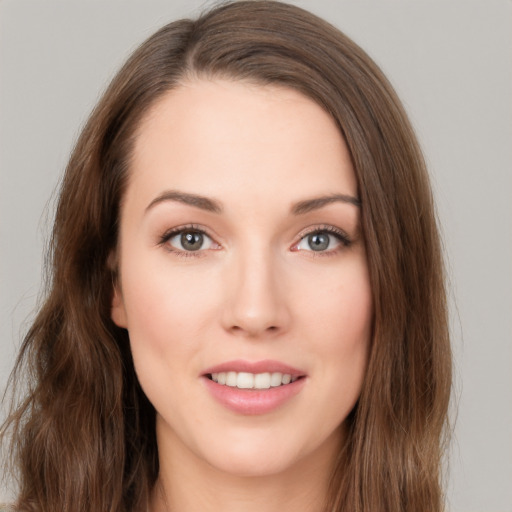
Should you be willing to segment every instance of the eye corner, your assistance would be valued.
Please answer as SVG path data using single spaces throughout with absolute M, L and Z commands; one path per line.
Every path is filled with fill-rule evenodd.
M 222 248 L 220 244 L 202 227 L 192 224 L 175 227 L 167 230 L 158 238 L 157 245 L 164 248 L 168 252 L 181 257 L 201 257 L 206 256 L 206 252 L 212 250 L 218 250 Z M 198 247 L 194 247 L 194 244 L 198 244 Z
M 333 256 L 350 247 L 354 241 L 347 234 L 344 230 L 330 225 L 322 225 L 310 228 L 301 234 L 299 240 L 290 247 L 290 251 L 295 252 L 300 252 L 309 253 L 310 256 Z M 316 248 L 311 247 L 311 237 L 324 235 L 328 238 L 325 243 L 320 242 Z M 309 245 L 309 247 L 303 246 L 303 244 Z

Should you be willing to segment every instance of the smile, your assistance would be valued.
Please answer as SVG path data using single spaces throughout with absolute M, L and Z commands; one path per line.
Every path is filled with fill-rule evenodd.
M 239 389 L 255 389 L 259 390 L 264 389 L 268 389 L 272 387 L 278 387 L 289 384 L 295 381 L 298 377 L 289 374 L 278 372 L 268 372 L 253 374 L 255 373 L 229 371 L 227 372 L 210 373 L 209 377 L 216 383 L 230 387 L 235 387 Z
M 204 384 L 211 397 L 222 406 L 235 413 L 243 415 L 256 415 L 267 414 L 284 406 L 293 400 L 303 390 L 308 379 L 307 372 L 279 361 L 273 360 L 248 361 L 243 360 L 230 360 L 205 369 L 201 376 Z

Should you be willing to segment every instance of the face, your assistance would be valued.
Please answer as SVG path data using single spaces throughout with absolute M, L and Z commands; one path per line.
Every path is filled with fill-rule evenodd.
M 199 80 L 182 85 L 161 98 L 139 126 L 127 188 L 122 205 L 117 259 L 119 274 L 112 305 L 113 321 L 128 330 L 136 371 L 144 391 L 156 409 L 159 448 L 227 472 L 246 475 L 276 474 L 303 462 L 320 463 L 339 449 L 344 421 L 358 399 L 366 366 L 372 319 L 372 302 L 364 243 L 361 232 L 357 185 L 346 144 L 332 120 L 317 104 L 293 90 L 235 82 Z

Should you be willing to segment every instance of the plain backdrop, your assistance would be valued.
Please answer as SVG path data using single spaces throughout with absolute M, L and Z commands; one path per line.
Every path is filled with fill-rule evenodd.
M 456 421 L 449 461 L 448 508 L 454 512 L 512 512 L 512 179 L 512 2 L 508 0 L 296 0 L 296 4 L 319 14 L 347 33 L 369 53 L 388 75 L 403 101 L 417 131 L 430 168 L 442 226 L 450 277 L 450 297 L 455 366 L 455 386 L 452 419 Z M 193 16 L 212 3 L 195 0 L 182 1 L 0 0 L 0 389 L 4 389 L 21 337 L 33 315 L 40 287 L 44 245 L 50 229 L 56 188 L 75 138 L 101 92 L 127 55 L 157 28 L 178 17 Z

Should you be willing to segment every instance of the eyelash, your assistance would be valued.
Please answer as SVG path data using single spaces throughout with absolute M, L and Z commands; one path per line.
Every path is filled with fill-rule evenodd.
M 190 257 L 201 257 L 205 255 L 204 250 L 190 251 L 185 251 L 172 247 L 168 242 L 175 236 L 188 232 L 200 234 L 207 237 L 212 240 L 214 239 L 201 227 L 197 225 L 191 224 L 174 228 L 173 228 L 165 232 L 160 238 L 158 245 L 165 246 L 165 249 L 179 257 L 187 258 Z
M 295 249 L 296 251 L 307 252 L 310 257 L 328 257 L 336 255 L 345 249 L 350 247 L 353 242 L 347 234 L 342 230 L 330 225 L 323 225 L 307 230 L 301 234 L 298 242 L 293 245 L 294 248 L 298 246 L 301 242 L 309 236 L 316 234 L 321 234 L 326 233 L 329 235 L 334 236 L 341 245 L 340 247 L 323 251 L 303 250 Z
M 344 231 L 329 225 L 323 225 L 309 230 L 301 234 L 298 242 L 293 244 L 292 249 L 298 252 L 304 252 L 311 253 L 310 256 L 315 257 L 326 257 L 334 255 L 351 246 L 353 242 Z M 191 257 L 200 257 L 205 256 L 205 249 L 200 249 L 196 251 L 182 251 L 171 246 L 168 242 L 174 237 L 186 232 L 193 232 L 207 237 L 215 243 L 210 235 L 201 227 L 195 224 L 191 224 L 170 229 L 163 234 L 159 240 L 158 245 L 163 246 L 169 251 L 177 256 L 186 258 Z M 305 251 L 302 249 L 294 249 L 307 237 L 314 234 L 321 234 L 326 233 L 335 237 L 341 245 L 341 247 L 324 251 L 312 251 L 314 250 Z

